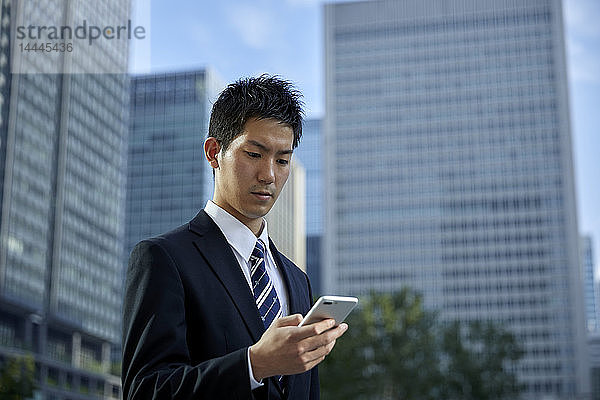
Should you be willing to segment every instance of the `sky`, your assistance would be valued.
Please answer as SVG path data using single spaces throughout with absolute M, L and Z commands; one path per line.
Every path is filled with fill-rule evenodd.
M 323 0 L 237 0 L 215 1 L 181 0 L 134 0 L 134 22 L 145 26 L 148 33 L 147 39 L 133 44 L 131 68 L 132 73 L 166 72 L 211 67 L 226 84 L 244 76 L 252 76 L 266 72 L 280 75 L 293 81 L 304 94 L 307 117 L 322 117 L 324 113 L 324 77 L 322 28 Z M 580 233 L 592 235 L 595 247 L 596 269 L 600 270 L 600 152 L 600 56 L 600 0 L 563 0 L 568 73 L 578 218 Z

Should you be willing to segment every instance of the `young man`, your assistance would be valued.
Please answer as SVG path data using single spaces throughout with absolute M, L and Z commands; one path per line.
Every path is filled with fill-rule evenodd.
M 319 399 L 319 385 L 316 365 L 321 362 L 347 328 L 346 323 L 333 328 L 333 319 L 300 328 L 296 326 L 311 307 L 311 292 L 307 276 L 278 251 L 268 236 L 267 224 L 263 217 L 269 212 L 288 178 L 293 149 L 299 144 L 302 128 L 302 112 L 299 93 L 287 81 L 264 75 L 238 81 L 228 86 L 213 105 L 208 136 L 204 145 L 205 155 L 214 173 L 214 196 L 190 223 L 158 237 L 140 242 L 132 252 L 129 263 L 124 304 L 123 368 L 122 373 L 124 399 Z

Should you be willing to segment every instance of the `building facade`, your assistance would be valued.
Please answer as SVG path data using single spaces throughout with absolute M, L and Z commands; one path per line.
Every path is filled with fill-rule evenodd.
M 305 200 L 306 192 L 306 175 L 304 167 L 301 161 L 297 159 L 293 159 L 291 166 L 290 175 L 275 204 L 265 217 L 267 221 L 269 235 L 276 245 L 278 250 L 291 260 L 301 269 L 306 272 L 306 228 L 305 230 L 306 212 Z
M 121 280 L 125 181 L 125 158 L 128 111 L 127 42 L 122 48 L 100 43 L 78 47 L 76 52 L 55 54 L 60 71 L 48 74 L 40 57 L 22 57 L 16 64 L 11 58 L 17 50 L 11 35 L 11 23 L 30 19 L 52 25 L 75 26 L 87 15 L 103 21 L 126 21 L 129 14 L 129 2 L 113 1 L 98 3 L 48 1 L 38 2 L 2 1 L 0 20 L 1 27 L 0 80 L 2 112 L 0 116 L 1 148 L 0 186 L 2 190 L 0 217 L 0 359 L 32 353 L 36 361 L 37 397 L 45 399 L 75 399 L 116 398 L 120 397 L 120 386 L 111 358 L 112 351 L 120 345 Z M 94 73 L 82 73 L 90 63 L 94 65 Z M 124 73 L 102 73 L 104 66 L 112 72 L 118 70 Z
M 306 271 L 309 276 L 314 296 L 321 294 L 321 245 L 323 233 L 323 193 L 322 182 L 323 178 L 322 157 L 323 148 L 322 125 L 322 119 L 306 119 L 303 125 L 303 133 L 301 143 L 294 153 L 294 157 L 300 159 L 305 167 L 306 175 Z
M 450 0 L 385 0 L 326 4 L 324 21 L 326 94 L 325 143 L 325 223 L 323 285 L 326 292 L 361 295 L 371 291 L 395 291 L 406 285 L 422 293 L 427 308 L 439 310 L 442 320 L 492 320 L 510 329 L 526 351 L 516 371 L 525 388 L 524 398 L 583 399 L 590 393 L 579 257 L 579 242 L 574 186 L 562 6 L 560 0 Z
M 588 337 L 589 352 L 591 384 L 591 400 L 600 400 L 600 333 L 591 333 Z
M 584 279 L 586 318 L 586 325 L 588 333 L 600 332 L 600 322 L 598 318 L 600 314 L 598 297 L 598 287 L 600 283 L 596 278 L 593 251 L 593 242 L 591 236 L 583 236 L 581 239 L 581 249 L 582 271 Z
M 136 243 L 140 240 L 169 231 L 190 220 L 203 208 L 207 199 L 212 197 L 213 177 L 204 155 L 203 144 L 207 135 L 211 108 L 221 86 L 219 78 L 209 68 L 193 71 L 173 72 L 134 76 L 131 83 L 131 110 L 128 163 L 125 261 Z

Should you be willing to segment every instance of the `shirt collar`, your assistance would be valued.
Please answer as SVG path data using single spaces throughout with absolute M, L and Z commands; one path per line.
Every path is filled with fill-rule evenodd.
M 208 214 L 221 230 L 230 246 L 234 248 L 246 261 L 249 261 L 257 240 L 257 238 L 249 228 L 236 218 L 210 200 L 208 200 L 204 209 L 204 211 Z M 261 239 L 265 245 L 267 252 L 269 247 L 267 222 L 263 217 L 263 229 L 258 239 Z

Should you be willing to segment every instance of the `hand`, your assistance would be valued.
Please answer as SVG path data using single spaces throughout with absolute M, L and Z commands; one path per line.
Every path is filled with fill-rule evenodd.
M 250 361 L 255 379 L 259 381 L 265 378 L 276 375 L 290 375 L 304 372 L 309 370 L 324 360 L 333 348 L 337 339 L 347 330 L 348 326 L 345 322 L 334 328 L 335 323 L 334 319 L 328 319 L 309 325 L 301 327 L 296 326 L 302 321 L 302 316 L 298 314 L 276 319 L 265 332 L 257 343 L 250 347 Z

